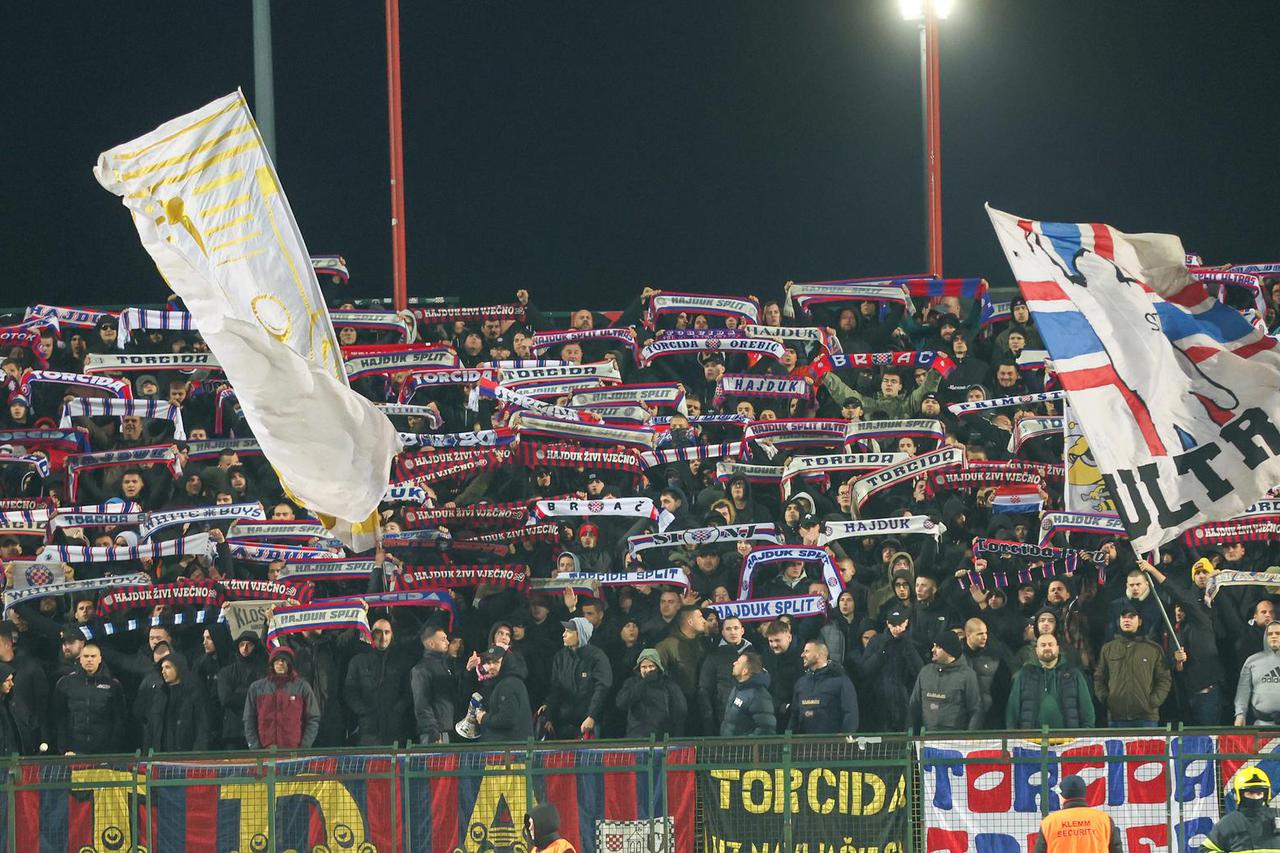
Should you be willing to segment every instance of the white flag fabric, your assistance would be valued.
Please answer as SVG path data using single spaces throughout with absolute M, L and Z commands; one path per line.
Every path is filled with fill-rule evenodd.
M 119 196 L 132 215 L 142 242 L 167 282 L 181 298 L 235 390 L 253 434 L 290 493 L 319 516 L 333 532 L 358 551 L 374 545 L 376 509 L 388 483 L 392 458 L 401 448 L 396 431 L 385 415 L 349 388 L 336 337 L 303 240 L 243 96 L 238 91 L 100 155 L 94 175 L 105 188 Z
M 988 207 L 992 222 L 1110 494 L 1136 551 L 1149 551 L 1190 527 L 1238 515 L 1280 480 L 1280 352 L 1275 339 L 1254 328 L 1241 314 L 1217 301 L 1204 285 L 1188 273 L 1181 241 L 1173 235 L 1123 233 L 1103 224 L 1050 223 L 1023 219 Z

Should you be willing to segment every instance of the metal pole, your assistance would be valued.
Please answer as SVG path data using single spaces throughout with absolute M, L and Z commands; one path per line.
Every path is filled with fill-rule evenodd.
M 929 58 L 926 21 L 928 13 L 927 8 L 930 4 L 926 3 L 926 10 L 922 15 L 919 26 L 920 64 L 920 98 L 922 161 L 922 194 L 926 236 L 926 262 L 924 268 L 929 270 L 932 276 L 932 255 L 931 230 L 932 218 L 931 173 L 929 157 L 931 149 L 930 133 L 929 92 Z
M 278 166 L 276 143 L 273 74 L 270 0 L 253 0 L 252 12 L 253 32 L 254 91 L 254 111 L 256 120 L 271 160 Z
M 405 211 L 403 181 L 403 135 L 402 120 L 399 0 L 386 0 L 386 23 L 390 148 L 390 172 L 393 279 L 393 303 L 395 310 L 404 310 L 407 304 L 406 248 L 404 226 Z
M 924 7 L 923 42 L 923 61 L 925 66 L 926 156 L 926 190 L 928 198 L 927 220 L 928 226 L 929 270 L 931 276 L 943 277 L 942 254 L 940 122 L 940 85 L 938 53 L 938 18 L 934 0 L 925 0 Z

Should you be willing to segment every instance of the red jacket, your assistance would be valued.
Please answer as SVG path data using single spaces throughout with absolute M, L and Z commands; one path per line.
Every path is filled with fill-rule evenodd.
M 283 749 L 307 748 L 312 745 L 318 733 L 320 713 L 318 701 L 310 685 L 295 672 L 291 671 L 287 676 L 270 675 L 253 683 L 248 691 L 244 713 L 244 725 L 247 744 L 252 749 L 275 747 Z

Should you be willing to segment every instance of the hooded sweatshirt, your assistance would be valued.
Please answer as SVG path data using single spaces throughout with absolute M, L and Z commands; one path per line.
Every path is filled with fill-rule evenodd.
M 1280 722 L 1280 652 L 1271 651 L 1263 636 L 1263 650 L 1250 656 L 1243 665 L 1235 697 L 1235 716 L 1247 716 L 1247 721 L 1257 718 L 1270 723 Z

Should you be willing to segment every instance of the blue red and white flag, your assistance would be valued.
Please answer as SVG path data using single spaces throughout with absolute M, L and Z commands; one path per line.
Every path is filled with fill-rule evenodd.
M 1069 399 L 1136 550 L 1147 551 L 1170 540 L 1188 527 L 1237 515 L 1280 480 L 1280 355 L 1276 341 L 1214 298 L 1207 286 L 1187 272 L 1181 240 L 1171 235 L 1122 233 L 1104 224 L 1052 223 L 1023 219 L 988 207 L 992 222 Z
M 992 502 L 992 511 L 1013 514 L 1035 513 L 1039 514 L 1043 508 L 1043 499 L 1040 493 L 1041 487 L 1035 484 L 1007 483 L 996 487 Z

